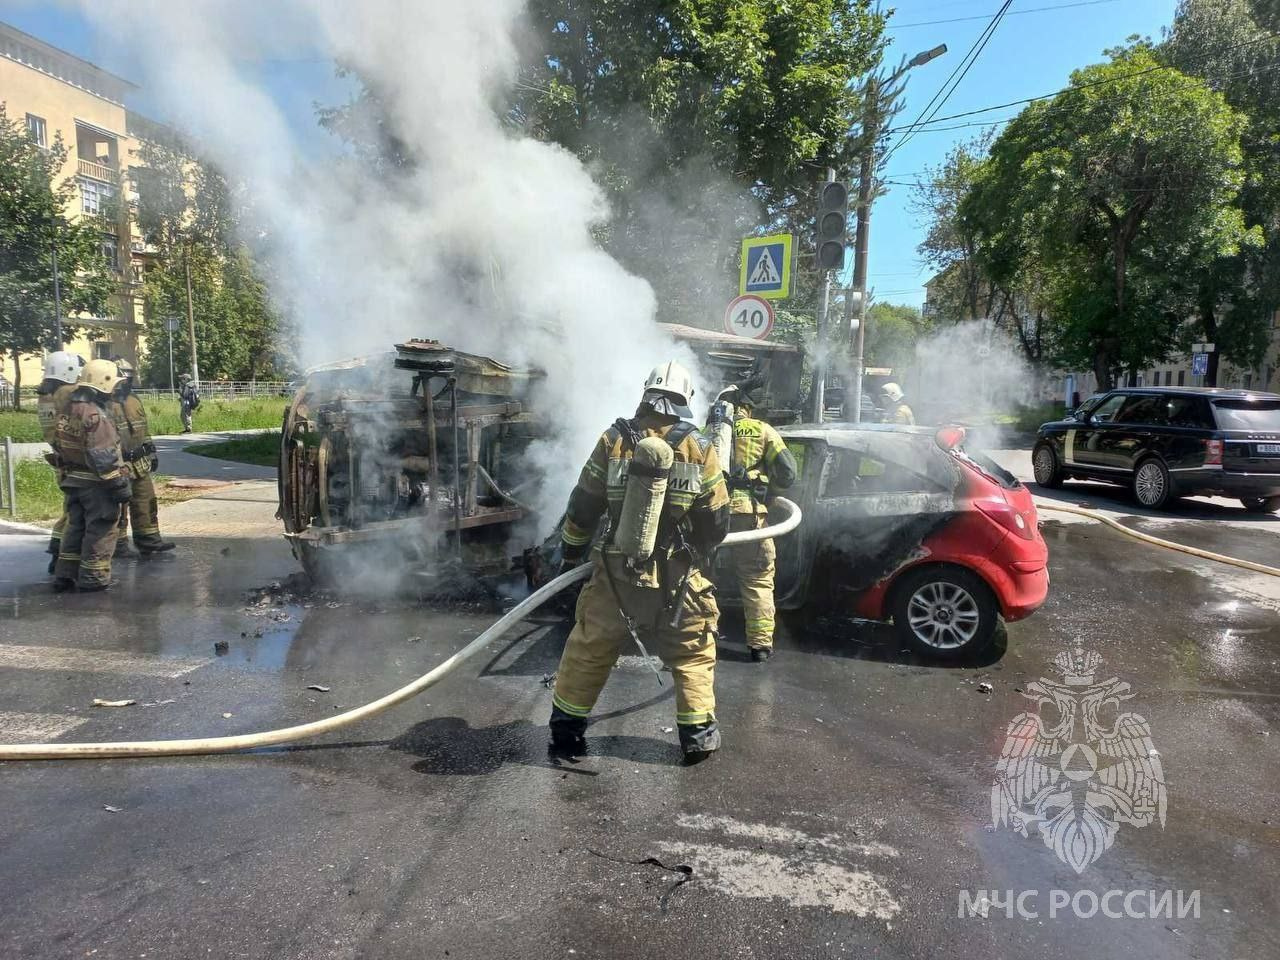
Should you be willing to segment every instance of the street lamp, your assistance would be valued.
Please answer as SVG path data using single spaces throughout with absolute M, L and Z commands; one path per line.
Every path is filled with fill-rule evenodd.
M 865 142 L 860 162 L 859 184 L 855 238 L 855 261 L 851 287 L 846 291 L 845 306 L 845 320 L 847 325 L 852 326 L 852 313 L 856 299 L 858 315 L 854 349 L 855 361 L 853 389 L 853 422 L 861 422 L 866 316 L 868 249 L 871 208 L 874 195 L 874 177 L 877 144 L 881 134 L 878 104 L 879 82 L 874 76 L 868 80 L 867 95 L 867 118 L 864 131 Z M 918 53 L 892 74 L 884 85 L 889 87 L 910 69 L 923 65 L 947 53 L 947 44 L 940 44 L 932 48 Z

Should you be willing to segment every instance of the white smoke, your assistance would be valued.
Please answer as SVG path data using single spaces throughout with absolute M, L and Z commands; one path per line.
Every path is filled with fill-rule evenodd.
M 692 353 L 673 344 L 654 323 L 655 297 L 647 282 L 628 273 L 594 244 L 590 229 L 609 215 L 603 194 L 576 158 L 560 147 L 521 136 L 502 124 L 494 108 L 504 87 L 514 81 L 523 3 L 509 0 L 464 4 L 445 0 L 203 0 L 82 0 L 83 14 L 132 53 L 142 81 L 170 121 L 194 139 L 203 155 L 246 186 L 256 221 L 248 226 L 269 261 L 275 300 L 297 320 L 309 364 L 382 351 L 409 336 L 428 337 L 508 362 L 538 366 L 548 373 L 542 404 L 553 416 L 558 436 L 539 451 L 546 478 L 539 506 L 560 505 L 602 426 L 634 409 L 647 369 L 671 355 L 693 365 Z M 353 156 L 315 149 L 316 136 L 300 134 L 300 118 L 285 115 L 258 79 L 261 60 L 324 56 L 351 68 L 375 89 L 418 165 L 405 176 L 383 179 Z
M 976 320 L 938 328 L 916 343 L 914 363 L 901 383 L 921 422 L 978 422 L 994 414 L 1008 413 L 1031 400 L 1035 392 L 1035 375 L 1018 346 L 1006 331 L 985 320 Z

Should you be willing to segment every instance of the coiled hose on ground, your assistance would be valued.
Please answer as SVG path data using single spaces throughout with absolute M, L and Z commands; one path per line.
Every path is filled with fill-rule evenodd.
M 1079 515 L 1105 524 L 1128 536 L 1150 544 L 1181 552 L 1185 554 L 1234 566 L 1251 571 L 1273 576 L 1280 576 L 1280 568 L 1270 566 L 1205 550 L 1157 537 L 1126 526 L 1106 514 L 1085 508 L 1060 504 L 1051 504 L 1036 501 L 1037 511 L 1051 511 Z
M 410 683 L 374 701 L 332 717 L 289 727 L 250 734 L 205 738 L 126 742 L 26 744 L 0 745 L 0 760 L 97 759 L 194 755 L 236 752 L 308 739 L 345 727 L 385 711 L 427 690 L 504 634 L 526 616 L 553 596 L 590 573 L 592 565 L 588 563 L 562 574 L 535 591 L 467 645 L 431 670 Z M 722 545 L 730 546 L 781 536 L 794 530 L 801 521 L 801 510 L 789 500 L 778 498 L 773 503 L 786 514 L 780 522 L 760 529 L 729 534 Z

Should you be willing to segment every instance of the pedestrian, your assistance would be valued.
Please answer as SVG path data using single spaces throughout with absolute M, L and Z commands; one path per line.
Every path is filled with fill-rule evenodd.
M 577 602 L 575 624 L 566 643 L 556 677 L 550 726 L 552 751 L 571 756 L 584 752 L 588 717 L 622 649 L 634 642 L 640 650 L 655 652 L 670 669 L 675 688 L 679 740 L 687 763 L 699 762 L 719 747 L 721 738 L 715 714 L 714 681 L 718 611 L 712 586 L 701 570 L 728 529 L 728 495 L 715 451 L 689 420 L 693 387 L 691 375 L 679 363 L 669 362 L 656 367 L 646 381 L 639 406 L 632 419 L 619 419 L 600 436 L 571 494 L 562 531 L 563 569 L 583 562 L 602 516 L 608 513 L 608 528 L 594 549 L 595 569 Z M 617 537 L 622 523 L 646 526 L 653 547 L 648 555 L 624 554 Z M 641 488 L 647 479 L 666 489 L 634 516 L 623 516 L 632 507 L 630 482 Z M 648 438 L 659 438 L 667 447 L 657 447 L 671 466 L 659 469 L 632 459 L 642 443 L 647 457 L 655 448 Z
M 887 382 L 881 389 L 881 395 L 885 403 L 885 409 L 884 422 L 908 425 L 915 425 L 915 418 L 912 409 L 905 401 L 905 396 L 901 387 L 893 382 Z
M 797 462 L 779 434 L 771 425 L 752 416 L 756 404 L 753 394 L 739 387 L 732 387 L 719 394 L 721 399 L 733 404 L 734 410 L 732 453 L 726 468 L 730 498 L 730 532 L 760 529 L 768 524 L 768 503 L 773 491 L 791 488 L 797 477 Z M 738 580 L 744 615 L 746 640 L 753 662 L 765 662 L 772 656 L 775 626 L 774 588 L 776 551 L 772 538 L 729 548 L 730 565 Z
M 111 413 L 120 441 L 122 459 L 131 482 L 132 494 L 130 501 L 121 507 L 118 536 L 114 553 L 116 558 L 129 556 L 128 533 L 131 519 L 133 530 L 133 543 L 141 554 L 148 555 L 174 549 L 175 544 L 161 538 L 158 522 L 158 505 L 152 475 L 159 465 L 156 448 L 150 437 L 145 409 L 134 389 L 135 369 L 131 362 L 123 358 L 115 359 L 120 378 L 110 404 Z
M 42 382 L 37 389 L 37 415 L 44 441 L 51 446 L 52 452 L 46 455 L 46 460 L 54 469 L 60 485 L 62 477 L 61 460 L 58 453 L 57 428 L 59 416 L 66 414 L 84 362 L 79 355 L 64 350 L 48 354 L 44 361 Z M 48 550 L 50 557 L 47 573 L 53 573 L 67 519 L 67 513 L 64 501 L 64 509 L 52 528 Z
M 181 419 L 183 427 L 182 433 L 187 434 L 192 433 L 192 414 L 200 406 L 200 395 L 196 385 L 189 374 L 184 373 L 180 377 L 180 385 L 179 392 Z
M 76 588 L 85 592 L 105 590 L 111 585 L 111 561 L 117 535 L 120 505 L 130 501 L 131 484 L 120 457 L 119 438 L 106 406 L 119 378 L 115 363 L 99 358 L 88 362 L 81 371 L 76 389 L 70 395 L 67 414 L 58 418 L 57 439 L 63 470 L 60 484 L 66 496 L 67 520 L 54 573 L 54 591 L 59 593 Z

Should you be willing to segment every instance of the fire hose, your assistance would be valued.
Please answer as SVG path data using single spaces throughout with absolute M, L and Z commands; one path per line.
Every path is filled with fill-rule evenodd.
M 567 571 L 536 590 L 468 644 L 431 670 L 401 688 L 367 704 L 328 718 L 289 727 L 249 734 L 204 738 L 125 742 L 22 744 L 0 745 L 0 760 L 97 759 L 197 755 L 237 752 L 313 738 L 350 725 L 383 712 L 427 690 L 506 633 L 525 617 L 553 596 L 589 574 L 593 565 L 589 562 Z M 730 533 L 721 545 L 733 546 L 781 536 L 793 531 L 801 521 L 801 509 L 789 500 L 777 498 L 773 501 L 785 514 L 781 522 L 755 530 Z
M 1037 500 L 1036 505 L 1037 511 L 1052 511 L 1077 515 L 1098 521 L 1126 535 L 1144 542 L 1200 558 L 1209 560 L 1272 576 L 1280 576 L 1280 568 L 1270 566 L 1205 550 L 1157 537 L 1128 527 L 1109 516 L 1101 512 L 1073 506 L 1058 504 L 1048 504 Z

